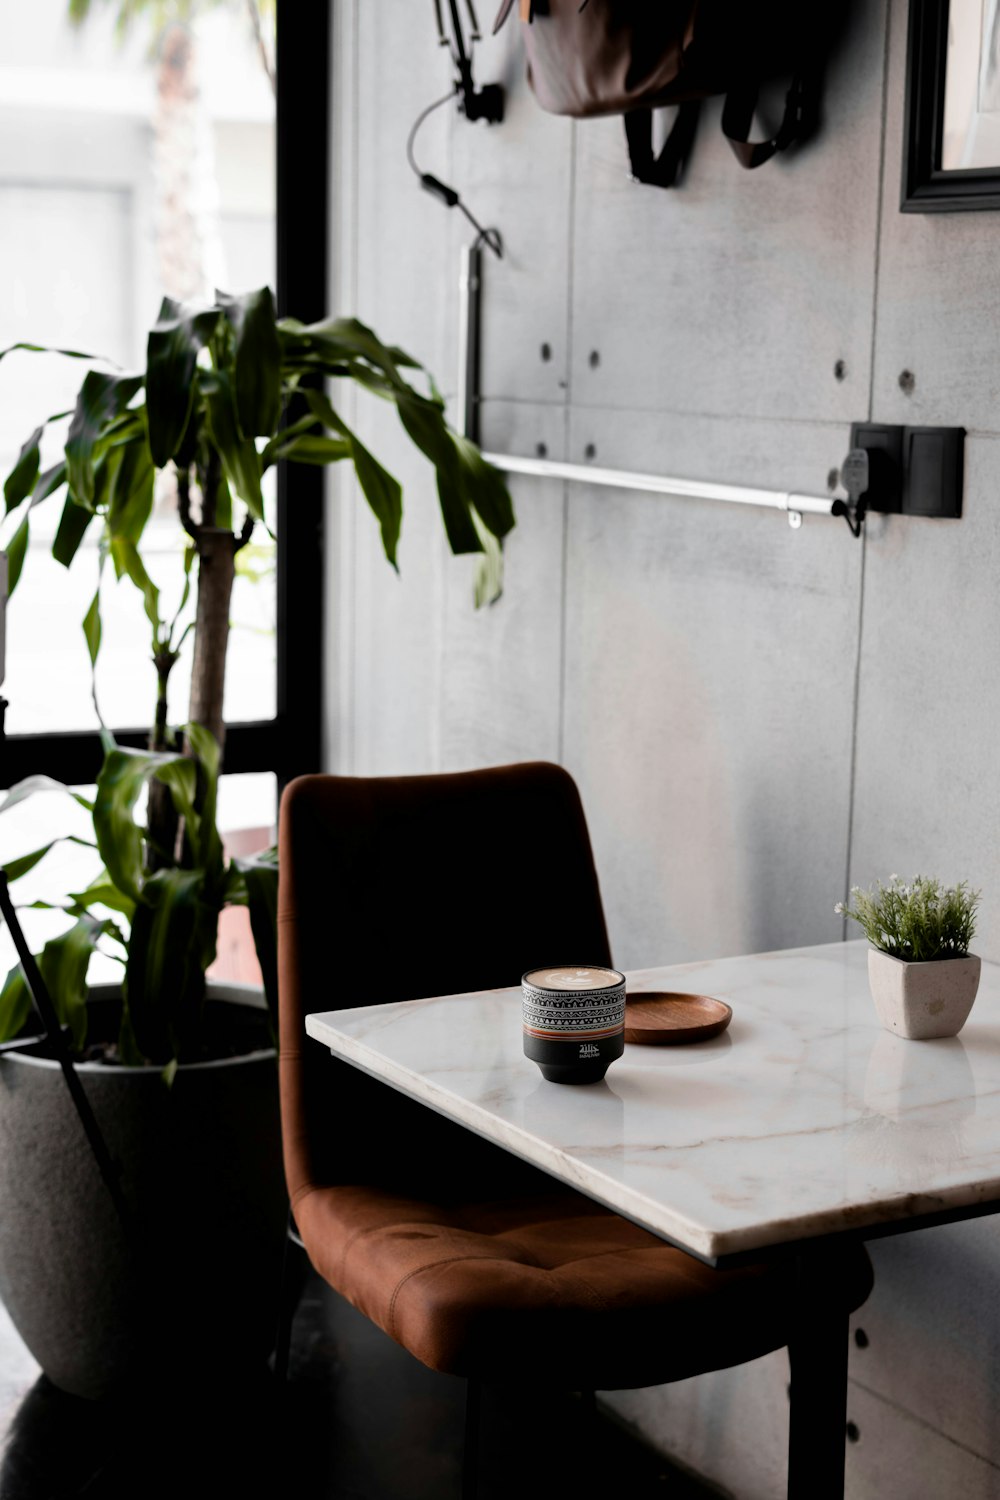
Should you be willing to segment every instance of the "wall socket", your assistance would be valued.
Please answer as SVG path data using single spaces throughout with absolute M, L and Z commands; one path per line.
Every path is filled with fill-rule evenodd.
M 871 423 L 855 423 L 851 430 L 851 447 L 864 449 L 869 454 L 870 478 L 865 500 L 867 511 L 959 519 L 962 513 L 965 429 L 960 427 L 916 427 Z

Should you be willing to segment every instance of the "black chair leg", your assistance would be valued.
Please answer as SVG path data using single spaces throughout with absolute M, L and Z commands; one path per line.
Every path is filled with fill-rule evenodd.
M 305 1277 L 305 1253 L 290 1211 L 283 1253 L 274 1359 L 274 1375 L 282 1385 L 287 1379 L 293 1319 L 300 1299 Z
M 791 1371 L 787 1500 L 844 1500 L 845 1440 L 849 1334 L 848 1313 L 841 1307 L 831 1306 L 830 1287 L 836 1273 L 835 1262 L 804 1254 L 799 1258 L 796 1325 L 789 1347 Z
M 462 1500 L 477 1500 L 479 1485 L 479 1444 L 481 1417 L 482 1386 L 477 1380 L 470 1378 L 467 1382 L 465 1424 L 462 1475 Z

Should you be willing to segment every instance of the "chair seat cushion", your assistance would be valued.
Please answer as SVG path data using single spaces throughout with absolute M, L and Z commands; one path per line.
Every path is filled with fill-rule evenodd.
M 562 1187 L 484 1202 L 439 1206 L 368 1186 L 315 1186 L 294 1203 L 296 1222 L 314 1266 L 339 1293 L 423 1363 L 439 1371 L 497 1382 L 528 1376 L 574 1389 L 635 1388 L 669 1382 L 752 1359 L 787 1344 L 791 1333 L 793 1279 L 786 1264 L 757 1264 L 726 1271 L 714 1270 L 583 1196 Z M 846 1244 L 830 1261 L 829 1297 L 846 1312 L 862 1305 L 872 1286 L 871 1267 L 863 1247 Z

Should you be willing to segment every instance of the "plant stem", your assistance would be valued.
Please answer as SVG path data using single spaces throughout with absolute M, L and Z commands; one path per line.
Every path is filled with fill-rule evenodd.
M 147 827 L 146 866 L 150 872 L 169 864 L 177 843 L 178 819 L 168 787 L 154 777 L 149 784 L 147 815 Z M 170 674 L 177 657 L 168 652 L 158 652 L 154 657 L 158 685 L 154 724 L 149 737 L 149 749 L 155 753 L 174 749 L 167 725 L 168 683 Z
M 231 530 L 198 526 L 197 542 L 199 562 L 197 603 L 189 712 L 190 721 L 200 724 L 212 733 L 222 749 L 224 742 L 223 700 L 231 597 L 235 573 L 235 540 Z

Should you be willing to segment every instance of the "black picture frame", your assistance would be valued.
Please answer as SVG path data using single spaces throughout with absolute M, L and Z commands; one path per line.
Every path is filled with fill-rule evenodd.
M 903 163 L 900 210 L 909 213 L 922 213 L 1000 209 L 1000 165 L 972 169 L 944 170 L 940 167 L 943 130 L 949 8 L 949 0 L 910 0 L 907 58 Z

